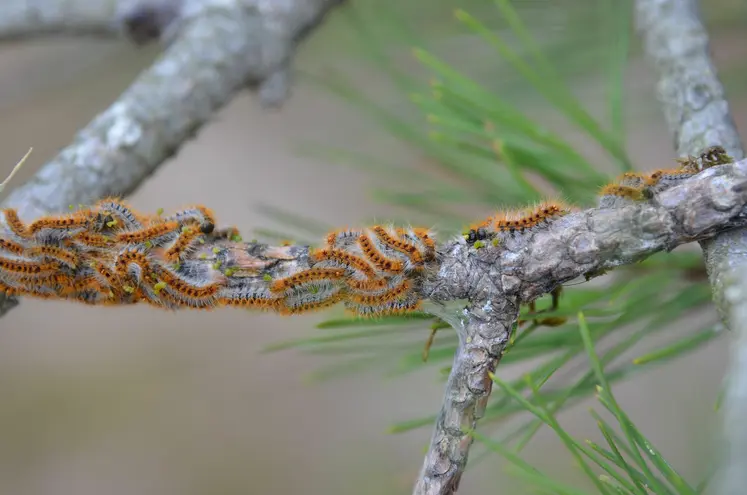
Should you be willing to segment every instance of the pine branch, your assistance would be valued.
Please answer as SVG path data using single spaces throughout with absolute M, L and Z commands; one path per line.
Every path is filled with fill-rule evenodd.
M 21 218 L 30 219 L 54 212 L 65 212 L 70 204 L 89 204 L 105 196 L 130 194 L 205 124 L 217 110 L 229 102 L 236 93 L 250 83 L 267 82 L 270 87 L 262 94 L 277 98 L 266 103 L 279 103 L 286 92 L 277 90 L 277 80 L 282 78 L 299 38 L 316 26 L 330 9 L 338 4 L 340 0 L 292 0 L 285 2 L 198 0 L 184 0 L 172 42 L 160 58 L 140 75 L 130 87 L 107 109 L 77 134 L 72 143 L 49 162 L 26 184 L 14 190 L 4 202 L 4 206 L 17 208 Z M 16 303 L 0 295 L 0 317 Z M 137 11 L 129 11 L 131 16 L 138 17 Z

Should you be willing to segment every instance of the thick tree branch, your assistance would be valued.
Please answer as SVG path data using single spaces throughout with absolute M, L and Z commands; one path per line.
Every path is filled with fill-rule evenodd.
M 194 0 L 185 4 L 177 35 L 164 54 L 133 83 L 113 104 L 78 133 L 72 143 L 42 168 L 29 182 L 13 191 L 4 203 L 5 207 L 17 208 L 22 219 L 30 219 L 53 212 L 66 211 L 69 204 L 88 204 L 108 195 L 126 195 L 132 192 L 204 125 L 218 109 L 230 101 L 235 93 L 250 83 L 268 80 L 275 85 L 278 72 L 284 72 L 299 37 L 314 27 L 339 0 L 291 0 L 280 2 L 225 0 Z M 0 295 L 0 316 L 16 304 Z
M 664 191 L 648 202 L 587 210 L 569 215 L 536 232 L 507 239 L 497 247 L 471 248 L 462 240 L 445 245 L 441 253 L 442 262 L 439 273 L 424 286 L 425 295 L 437 303 L 458 299 L 468 299 L 470 304 L 463 314 L 465 324 L 454 324 L 462 342 L 455 357 L 442 406 L 420 476 L 414 491 L 418 495 L 454 494 L 466 463 L 470 440 L 464 432 L 465 428 L 473 428 L 482 414 L 491 388 L 487 372 L 494 370 L 508 341 L 508 332 L 518 316 L 518 307 L 577 277 L 636 262 L 660 251 L 670 250 L 683 243 L 708 239 L 728 229 L 747 225 L 747 160 L 735 164 L 708 169 L 681 185 Z

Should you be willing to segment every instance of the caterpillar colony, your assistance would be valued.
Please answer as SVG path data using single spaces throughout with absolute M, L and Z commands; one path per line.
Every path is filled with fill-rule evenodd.
M 208 309 L 223 306 L 250 308 L 290 315 L 323 309 L 341 303 L 352 313 L 366 317 L 417 311 L 421 306 L 420 286 L 427 271 L 438 268 L 435 235 L 430 229 L 376 225 L 368 228 L 335 230 L 327 235 L 322 246 L 308 251 L 308 268 L 278 275 L 277 260 L 288 258 L 289 247 L 271 248 L 255 243 L 243 244 L 236 228 L 219 229 L 213 212 L 200 204 L 169 215 L 139 213 L 119 198 L 106 198 L 89 207 L 71 207 L 70 213 L 41 217 L 26 225 L 13 208 L 4 209 L 0 218 L 0 291 L 10 295 L 77 301 L 85 304 L 110 306 L 142 303 L 173 310 L 183 308 Z M 600 207 L 609 208 L 643 200 L 698 173 L 702 169 L 733 161 L 720 146 L 709 148 L 698 157 L 680 158 L 678 168 L 659 170 L 649 174 L 627 173 L 600 189 Z M 548 201 L 528 209 L 500 212 L 464 231 L 464 241 L 472 250 L 500 245 L 507 237 L 525 235 L 547 226 L 574 210 L 561 201 Z M 562 319 L 550 318 L 533 322 L 553 326 L 562 323 Z M 557 307 L 560 288 L 553 292 L 553 310 Z M 530 303 L 530 315 L 539 316 Z

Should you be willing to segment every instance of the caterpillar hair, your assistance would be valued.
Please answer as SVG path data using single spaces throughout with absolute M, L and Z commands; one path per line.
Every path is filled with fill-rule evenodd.
M 312 281 L 339 280 L 345 276 L 345 270 L 340 268 L 312 268 L 294 274 L 287 277 L 276 280 L 270 285 L 270 290 L 275 293 L 284 292 L 295 287 Z
M 357 239 L 361 250 L 373 266 L 380 271 L 384 272 L 395 273 L 402 271 L 404 269 L 404 265 L 400 260 L 388 258 L 384 255 L 378 246 L 377 247 L 370 236 L 363 234 Z

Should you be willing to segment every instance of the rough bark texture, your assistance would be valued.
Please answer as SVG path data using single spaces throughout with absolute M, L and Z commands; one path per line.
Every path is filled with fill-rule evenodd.
M 180 7 L 178 19 L 164 19 L 160 21 L 178 27 L 170 45 L 160 58 L 138 78 L 113 104 L 78 133 L 71 144 L 47 164 L 27 183 L 12 192 L 2 206 L 17 208 L 21 217 L 28 220 L 51 212 L 65 211 L 70 204 L 88 204 L 108 195 L 126 195 L 132 192 L 204 125 L 218 109 L 230 101 L 234 94 L 248 84 L 266 81 L 272 87 L 261 94 L 283 98 L 287 91 L 276 89 L 278 75 L 287 73 L 288 63 L 299 37 L 308 32 L 338 0 L 241 1 L 237 0 L 187 0 Z M 0 317 L 17 303 L 0 295 Z M 136 9 L 118 12 L 124 20 L 142 17 Z
M 708 36 L 699 16 L 697 3 L 693 0 L 638 0 L 636 5 L 638 29 L 642 35 L 646 52 L 659 75 L 658 94 L 678 155 L 683 156 L 695 154 L 711 145 L 720 144 L 736 159 L 744 158 L 744 152 L 726 101 L 723 89 L 710 58 Z M 730 313 L 728 300 L 724 296 L 725 280 L 734 267 L 747 261 L 747 231 L 735 230 L 701 243 L 716 305 L 722 318 L 727 322 Z

